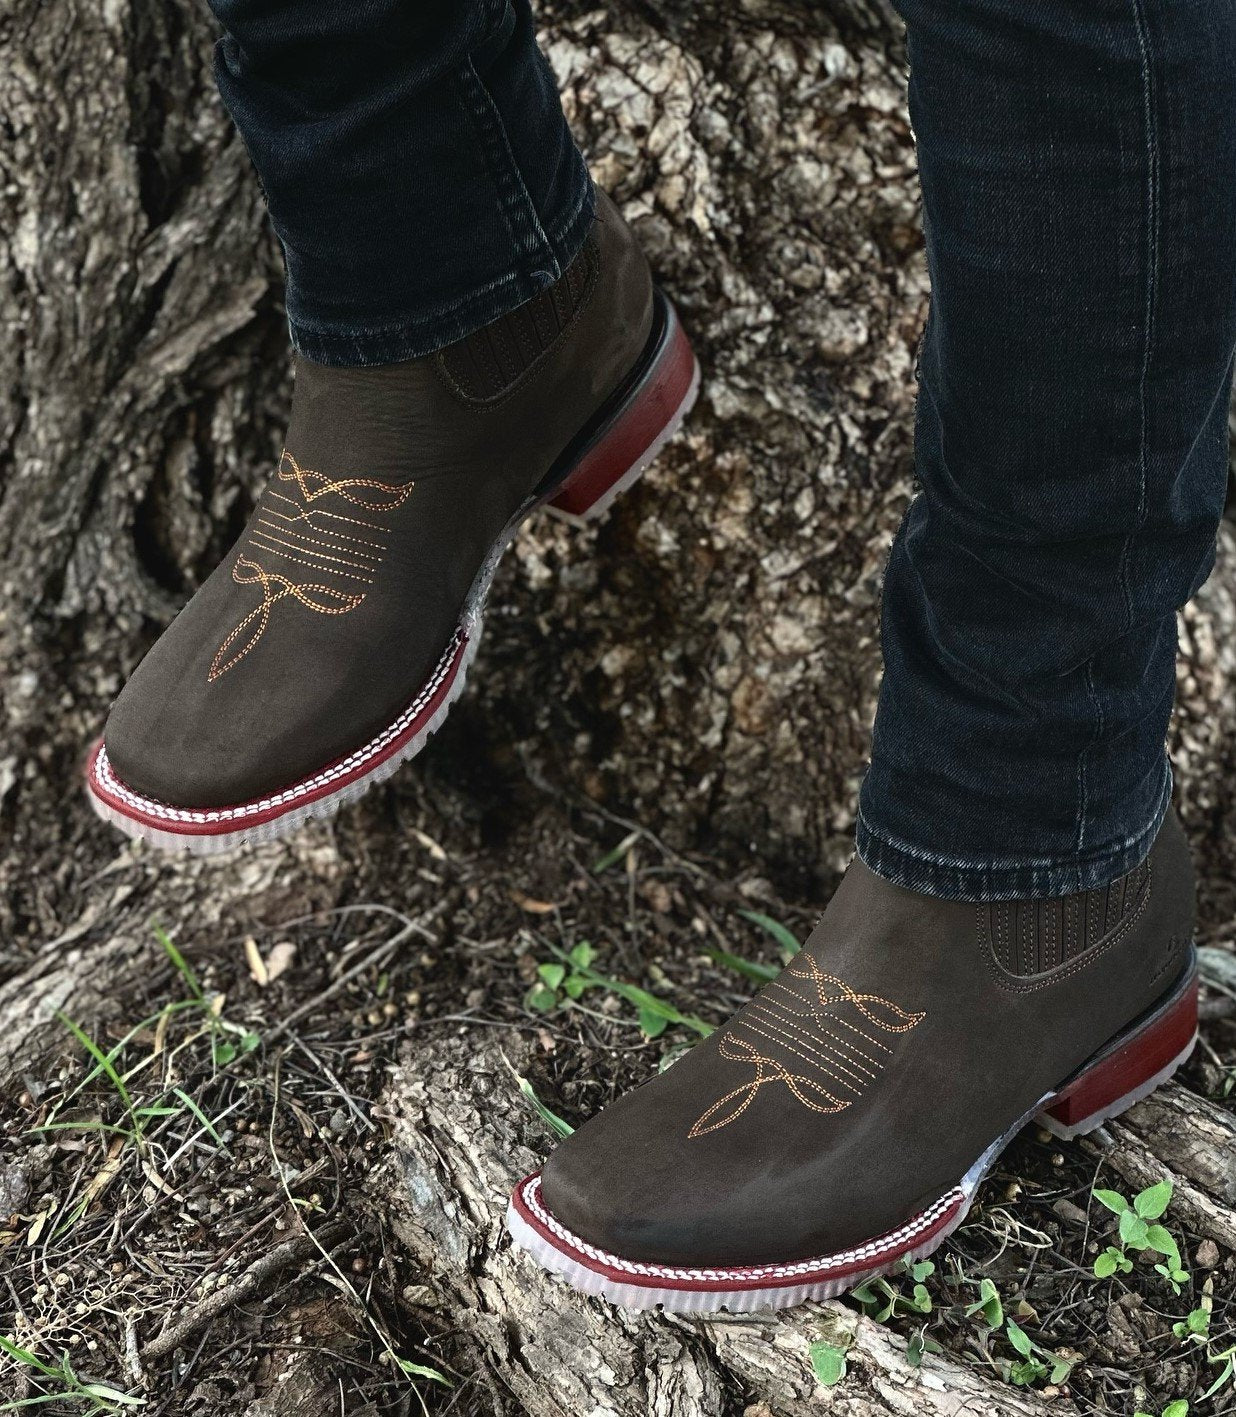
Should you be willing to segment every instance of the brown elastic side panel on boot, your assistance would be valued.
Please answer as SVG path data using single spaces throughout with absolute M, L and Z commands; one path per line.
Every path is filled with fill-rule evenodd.
M 441 352 L 440 365 L 455 391 L 470 402 L 487 402 L 502 396 L 544 355 L 562 339 L 591 295 L 599 270 L 599 255 L 595 238 L 591 236 L 559 281 L 520 307 Z
M 1018 977 L 1043 973 L 1076 958 L 1108 935 L 1139 905 L 1150 873 L 1145 862 L 1110 885 L 1058 899 L 995 902 L 979 907 L 987 913 L 987 928 L 993 954 L 1001 966 Z

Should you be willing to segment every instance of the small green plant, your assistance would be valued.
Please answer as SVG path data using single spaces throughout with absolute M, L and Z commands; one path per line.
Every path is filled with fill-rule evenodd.
M 939 1353 L 943 1351 L 941 1345 L 927 1335 L 927 1325 L 923 1324 L 913 1333 L 907 1343 L 906 1357 L 908 1365 L 915 1368 L 920 1367 L 926 1353 Z
M 502 1058 L 513 1077 L 520 1092 L 540 1119 L 559 1137 L 564 1138 L 571 1135 L 574 1130 L 573 1126 L 546 1106 L 537 1095 L 530 1081 L 518 1072 L 503 1052 Z
M 1174 1239 L 1164 1226 L 1155 1223 L 1165 1212 L 1172 1197 L 1172 1182 L 1164 1180 L 1136 1194 L 1131 1203 L 1119 1192 L 1095 1188 L 1092 1197 L 1118 1217 L 1119 1245 L 1109 1245 L 1095 1258 L 1094 1271 L 1097 1278 L 1106 1278 L 1118 1272 L 1129 1273 L 1133 1269 L 1129 1252 L 1153 1251 L 1163 1256 L 1163 1260 L 1153 1266 L 1156 1270 L 1179 1296 L 1182 1286 L 1189 1281 L 1189 1273 L 1183 1269 L 1179 1249 Z
M 1012 1347 L 1020 1355 L 1019 1359 L 1001 1365 L 1007 1381 L 1017 1386 L 1030 1386 L 1045 1379 L 1054 1384 L 1066 1382 L 1072 1369 L 1073 1362 L 1047 1350 L 1032 1341 L 1029 1337 L 1011 1317 L 1005 1317 L 1004 1331 Z
M 1208 1360 L 1211 1364 L 1220 1366 L 1219 1374 L 1209 1388 L 1201 1395 L 1202 1401 L 1209 1398 L 1226 1386 L 1236 1386 L 1236 1344 L 1215 1354 L 1208 1354 Z
M 979 1283 L 979 1299 L 965 1308 L 965 1317 L 981 1316 L 990 1328 L 996 1329 L 1000 1328 L 1004 1320 L 1002 1303 L 994 1283 L 988 1278 L 983 1278 Z
M 1196 1344 L 1205 1344 L 1209 1338 L 1211 1315 L 1210 1308 L 1204 1304 L 1190 1312 L 1184 1320 L 1173 1323 L 1172 1327 L 1174 1335 L 1180 1340 Z
M 574 946 L 563 961 L 555 961 L 538 964 L 536 981 L 528 991 L 524 1002 L 531 1009 L 538 1012 L 551 1012 L 567 999 L 578 1000 L 589 987 L 594 987 L 593 980 L 581 971 L 588 971 L 596 953 L 590 943 L 583 941 Z
M 1181 1399 L 1171 1402 L 1162 1411 L 1159 1417 L 1188 1417 L 1189 1409 L 1189 1401 Z M 1152 1414 L 1139 1410 L 1133 1417 L 1152 1417 Z
M 932 1300 L 924 1281 L 934 1273 L 934 1263 L 925 1260 L 914 1263 L 904 1261 L 903 1270 L 912 1285 L 909 1295 L 886 1278 L 878 1278 L 864 1282 L 851 1291 L 851 1296 L 869 1318 L 881 1323 L 896 1315 L 926 1315 L 932 1312 Z
M 814 1341 L 809 1346 L 808 1353 L 813 1372 L 821 1385 L 830 1387 L 840 1383 L 845 1376 L 847 1368 L 847 1357 L 844 1349 L 823 1341 Z
M 597 952 L 584 940 L 567 952 L 550 945 L 556 959 L 537 966 L 537 979 L 526 996 L 525 1003 L 536 1012 L 547 1013 L 558 1007 L 577 1002 L 587 990 L 595 989 L 614 994 L 635 1008 L 640 1029 L 647 1039 L 658 1038 L 670 1024 L 685 1027 L 705 1037 L 714 1031 L 713 1026 L 693 1015 L 685 1014 L 667 1001 L 638 986 L 606 976 L 591 968 Z
M 67 1351 L 58 1365 L 49 1364 L 11 1340 L 0 1336 L 0 1350 L 33 1374 L 32 1380 L 44 1390 L 38 1395 L 0 1404 L 0 1413 L 16 1411 L 23 1408 L 51 1402 L 78 1402 L 84 1413 L 116 1412 L 121 1409 L 145 1405 L 145 1399 L 131 1395 L 107 1383 L 79 1378 L 72 1368 Z

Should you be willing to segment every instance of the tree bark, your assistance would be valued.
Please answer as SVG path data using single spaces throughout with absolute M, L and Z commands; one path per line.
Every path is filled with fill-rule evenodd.
M 704 903 L 774 902 L 797 919 L 820 907 L 848 856 L 879 671 L 877 595 L 887 549 L 912 491 L 913 360 L 927 295 L 899 28 L 888 0 L 628 0 L 612 6 L 542 0 L 546 45 L 596 177 L 623 205 L 690 328 L 707 372 L 702 400 L 685 433 L 599 529 L 580 534 L 546 520 L 521 535 L 495 585 L 491 626 L 466 697 L 428 754 L 338 820 L 214 868 L 122 847 L 81 801 L 78 765 L 126 675 L 233 540 L 280 447 L 290 385 L 278 256 L 243 149 L 220 106 L 208 70 L 213 27 L 198 1 L 14 0 L 0 19 L 0 567 L 0 1126 L 15 1118 L 0 1166 L 0 1228 L 49 1182 L 50 1152 L 19 1129 L 72 1053 L 60 1010 L 93 1036 L 116 1038 L 164 998 L 173 971 L 150 941 L 150 919 L 209 960 L 323 906 L 416 909 L 555 889 L 580 846 L 573 832 L 581 805 L 712 871 Z M 1037 1413 L 1045 1404 L 944 1357 L 913 1373 L 900 1340 L 837 1304 L 771 1320 L 626 1320 L 572 1297 L 508 1251 L 498 1224 L 506 1189 L 546 1142 L 514 1107 L 489 1028 L 468 1009 L 457 1038 L 409 1050 L 386 1102 L 398 1151 L 373 1173 L 363 1203 L 402 1243 L 493 1389 L 477 1410 L 618 1414 L 775 1413 Z M 1182 618 L 1180 694 L 1172 741 L 1181 809 L 1199 858 L 1205 941 L 1228 960 L 1236 925 L 1236 537 L 1224 526 L 1216 574 Z M 1134 1187 L 1173 1174 L 1182 1217 L 1201 1235 L 1236 1245 L 1232 1114 L 1180 1086 L 1141 1106 L 1093 1144 Z M 850 1340 L 852 1383 L 824 1394 L 806 1366 L 806 1342 L 829 1333 Z M 691 933 L 621 937 L 624 960 L 682 968 L 699 949 Z M 299 1410 L 338 1410 L 332 1363 L 315 1354 L 296 1369 Z M 413 835 L 449 833 L 471 853 L 442 888 Z M 1219 993 L 1208 1035 L 1231 1062 L 1232 1029 Z M 460 975 L 486 956 L 489 935 L 457 941 Z M 608 924 L 600 904 L 569 922 L 592 931 Z M 524 985 L 505 977 L 508 1024 Z

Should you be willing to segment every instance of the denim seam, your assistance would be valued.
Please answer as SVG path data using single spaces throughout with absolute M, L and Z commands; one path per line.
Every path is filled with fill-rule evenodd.
M 1126 634 L 1131 632 L 1136 620 L 1129 568 L 1134 542 L 1147 516 L 1149 420 L 1149 383 L 1158 289 L 1159 198 L 1158 142 L 1155 119 L 1155 94 L 1146 17 L 1142 0 L 1131 0 L 1131 11 L 1137 41 L 1141 73 L 1144 134 L 1146 153 L 1145 214 L 1146 279 L 1143 312 L 1143 343 L 1138 395 L 1139 407 L 1138 495 L 1135 525 L 1121 548 L 1118 577 L 1126 608 Z M 1076 848 L 1079 864 L 1084 858 L 1086 822 L 1088 807 L 1087 762 L 1091 750 L 1102 740 L 1105 724 L 1101 702 L 1095 688 L 1092 656 L 1086 667 L 1086 686 L 1095 714 L 1095 732 L 1091 741 L 1078 755 L 1078 804 Z
M 382 364 L 424 357 L 469 334 L 535 296 L 542 287 L 531 285 L 524 271 L 510 271 L 467 297 L 413 318 L 404 318 L 383 326 L 338 330 L 289 319 L 293 345 L 303 356 L 323 363 Z M 579 224 L 592 190 L 588 181 L 569 218 L 553 229 L 553 238 L 568 260 L 579 252 L 587 238 L 589 226 Z
M 351 326 L 343 330 L 297 318 L 290 322 L 297 334 L 344 343 L 374 337 L 387 338 L 450 320 L 466 312 L 485 299 L 527 279 L 521 269 L 507 272 L 461 298 L 431 308 L 411 320 L 405 318 L 380 325 Z M 570 211 L 552 231 L 551 241 L 565 253 L 569 250 L 569 260 L 578 254 L 587 238 L 586 231 L 578 240 L 575 230 L 591 191 L 591 182 L 587 181 Z
M 561 275 L 560 268 L 515 158 L 501 115 L 471 56 L 467 56 L 457 75 L 457 84 L 470 118 L 478 133 L 486 163 L 497 188 L 506 221 L 521 259 L 535 262 L 549 260 L 548 280 L 552 282 Z
M 1059 871 L 1101 862 L 1137 847 L 1158 829 L 1159 819 L 1171 792 L 1171 773 L 1164 772 L 1164 786 L 1159 795 L 1149 823 L 1133 835 L 1110 843 L 1104 848 L 1090 853 L 1079 860 L 1075 857 L 1064 859 L 1050 857 L 996 858 L 982 862 L 968 861 L 942 856 L 893 838 L 871 825 L 860 808 L 857 813 L 857 821 L 864 832 L 889 851 L 909 859 L 947 870 L 976 875 L 1024 871 Z

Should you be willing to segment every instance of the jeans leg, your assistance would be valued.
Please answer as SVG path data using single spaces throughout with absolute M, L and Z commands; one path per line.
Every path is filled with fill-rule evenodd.
M 209 0 L 225 31 L 215 53 L 218 86 L 254 160 L 286 258 L 288 315 L 294 346 L 315 361 L 344 366 L 418 358 L 487 324 L 555 282 L 583 244 L 593 219 L 593 194 L 586 167 L 568 131 L 550 69 L 538 48 L 528 0 Z
M 884 587 L 883 640 L 886 669 L 857 829 L 859 854 L 877 872 L 912 889 L 959 900 L 1059 895 L 1109 883 L 1146 856 L 1171 794 L 1164 742 L 1174 697 L 1176 612 L 1209 575 L 1226 483 L 1227 416 L 1236 328 L 1236 9 L 1210 0 L 898 0 L 908 26 L 912 109 L 920 163 L 933 302 L 920 356 L 916 465 L 921 488 L 895 540 Z

